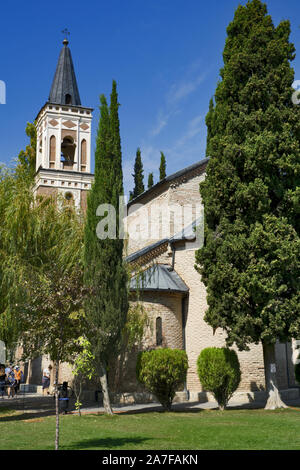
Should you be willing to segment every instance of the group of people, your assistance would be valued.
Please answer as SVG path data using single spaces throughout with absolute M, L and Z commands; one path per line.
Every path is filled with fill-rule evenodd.
M 16 396 L 19 391 L 20 387 L 24 377 L 23 372 L 19 366 L 17 365 L 12 366 L 10 365 L 5 366 L 4 364 L 0 364 L 0 396 L 3 400 L 7 391 L 8 398 L 12 398 Z

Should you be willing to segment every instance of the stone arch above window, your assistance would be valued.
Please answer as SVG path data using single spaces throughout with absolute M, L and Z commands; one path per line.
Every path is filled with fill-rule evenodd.
M 53 134 L 50 138 L 50 142 L 49 159 L 49 168 L 55 168 L 56 152 L 56 138 Z
M 84 138 L 81 142 L 81 171 L 84 172 L 86 171 L 87 159 L 87 144 L 85 139 Z

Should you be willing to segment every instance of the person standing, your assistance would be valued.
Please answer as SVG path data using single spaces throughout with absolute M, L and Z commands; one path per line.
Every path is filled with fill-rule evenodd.
M 1 364 L 0 365 L 0 395 L 4 400 L 5 389 L 6 381 L 5 366 Z
M 47 369 L 47 366 L 43 371 L 42 383 L 43 395 L 45 396 L 49 395 L 49 391 L 50 381 L 52 367 L 50 364 Z
M 14 370 L 12 370 L 8 373 L 7 378 L 8 388 L 7 390 L 8 394 L 8 398 L 12 397 L 13 399 L 15 395 L 15 386 L 16 382 L 14 374 Z
M 17 394 L 20 388 L 21 381 L 22 377 L 22 372 L 21 368 L 17 365 L 16 365 L 13 372 L 14 372 L 15 382 L 15 394 Z

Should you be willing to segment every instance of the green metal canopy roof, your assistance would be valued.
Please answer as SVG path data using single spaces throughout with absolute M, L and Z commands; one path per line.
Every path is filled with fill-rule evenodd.
M 168 265 L 157 264 L 150 267 L 142 273 L 136 275 L 131 279 L 130 286 L 130 290 L 135 291 L 135 290 L 146 291 L 153 291 L 174 292 L 186 294 L 188 293 L 189 289 L 180 276 Z

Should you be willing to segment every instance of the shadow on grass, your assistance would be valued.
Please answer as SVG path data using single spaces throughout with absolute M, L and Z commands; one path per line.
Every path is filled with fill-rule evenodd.
M 169 411 L 161 409 L 153 410 L 149 410 L 145 409 L 143 410 L 135 410 L 137 411 L 132 410 L 116 413 L 118 415 L 128 415 L 147 414 L 154 413 L 163 415 L 166 414 L 170 413 L 177 414 L 187 413 L 192 414 L 198 414 L 203 412 L 207 410 L 201 409 L 172 409 Z
M 1 415 L 1 412 L 0 415 L 0 424 L 5 423 L 3 422 L 20 421 L 24 421 L 37 418 L 44 418 L 46 417 L 55 415 L 55 410 L 47 410 L 49 411 L 39 412 L 41 411 L 29 413 L 23 413 L 8 415 L 7 417 L 7 414 Z M 19 413 L 18 412 L 18 410 L 10 410 L 10 411 Z
M 87 439 L 65 446 L 60 446 L 61 450 L 78 450 L 99 449 L 112 449 L 118 447 L 128 446 L 130 444 L 139 445 L 148 440 L 150 440 L 150 438 L 135 437 L 137 438 L 107 438 Z

